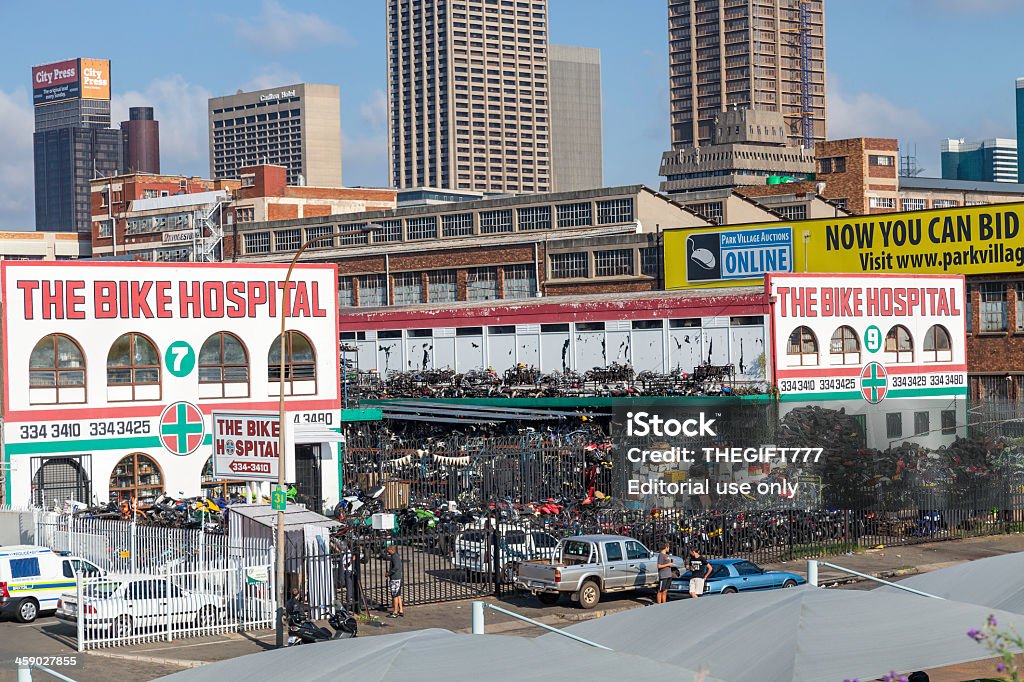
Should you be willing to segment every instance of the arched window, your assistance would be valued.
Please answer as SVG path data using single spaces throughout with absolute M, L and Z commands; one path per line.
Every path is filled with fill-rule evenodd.
M 212 456 L 206 461 L 201 474 L 201 487 L 205 496 L 220 497 L 230 500 L 232 496 L 245 496 L 247 481 L 241 480 L 215 479 L 213 471 L 213 460 Z
M 885 337 L 884 348 L 886 355 L 886 360 L 890 362 L 903 363 L 913 362 L 914 357 L 913 340 L 911 335 L 908 329 L 901 325 L 895 325 L 888 332 Z
M 952 362 L 952 357 L 951 336 L 946 328 L 941 325 L 934 325 L 927 330 L 923 344 L 924 357 L 924 361 L 939 362 Z
M 285 336 L 284 395 L 311 395 L 316 393 L 316 363 L 315 352 L 308 337 L 298 331 L 288 331 Z M 281 337 L 279 334 L 270 348 L 268 355 L 268 369 L 269 391 L 271 395 L 279 395 L 281 352 Z
M 793 360 L 793 364 L 802 365 L 817 365 L 819 348 L 817 339 L 812 330 L 808 327 L 804 326 L 799 326 L 790 334 L 787 353 Z
M 161 375 L 160 356 L 153 342 L 144 335 L 132 332 L 121 336 L 114 342 L 108 354 L 107 365 L 108 400 L 113 401 L 156 400 L 161 399 Z
M 141 503 L 152 503 L 163 491 L 163 479 L 161 470 L 153 458 L 143 453 L 134 453 L 121 459 L 114 468 L 110 480 L 109 490 L 111 499 L 118 502 L 129 501 L 135 498 Z
M 860 342 L 855 330 L 849 326 L 839 326 L 832 336 L 830 343 L 831 363 L 841 365 L 860 365 Z
M 210 336 L 202 345 L 199 357 L 199 393 L 201 398 L 249 397 L 250 386 L 249 381 L 249 357 L 244 345 L 238 337 L 228 332 L 219 332 Z
M 62 334 L 53 334 L 44 337 L 35 345 L 30 356 L 29 379 L 29 395 L 31 404 L 70 404 L 86 402 L 86 380 L 84 355 L 78 343 L 70 337 Z

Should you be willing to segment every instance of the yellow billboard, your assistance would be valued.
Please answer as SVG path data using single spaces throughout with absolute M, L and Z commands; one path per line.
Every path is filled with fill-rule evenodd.
M 110 100 L 110 61 L 101 59 L 80 58 L 80 69 L 81 98 L 89 99 Z
M 670 230 L 663 233 L 666 289 L 759 285 L 767 272 L 849 273 L 870 273 L 985 274 L 1018 271 L 1024 267 L 1024 234 L 1020 233 L 1024 217 L 1024 203 L 1011 203 L 787 222 Z

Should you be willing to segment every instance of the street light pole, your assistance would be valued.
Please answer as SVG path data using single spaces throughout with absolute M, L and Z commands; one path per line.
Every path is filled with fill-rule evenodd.
M 309 240 L 302 244 L 295 254 L 288 268 L 281 294 L 281 302 L 279 313 L 281 318 L 279 380 L 279 426 L 278 449 L 278 489 L 283 491 L 285 484 L 285 392 L 286 335 L 288 291 L 294 268 L 304 251 L 313 244 L 344 235 L 364 233 L 368 234 L 381 228 L 380 225 L 370 223 L 359 228 L 332 232 Z M 277 510 L 276 547 L 277 616 L 276 627 L 276 645 L 282 648 L 285 644 L 286 615 L 285 611 L 286 593 L 284 581 L 285 541 L 284 510 Z

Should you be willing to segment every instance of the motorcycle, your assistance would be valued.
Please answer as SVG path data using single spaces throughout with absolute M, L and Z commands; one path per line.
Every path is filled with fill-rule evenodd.
M 358 633 L 358 624 L 354 616 L 343 607 L 336 604 L 332 612 L 328 617 L 328 622 L 334 630 L 333 635 L 328 629 L 317 625 L 309 619 L 305 609 L 289 614 L 289 634 L 287 646 L 293 646 L 316 643 L 333 640 L 355 638 Z

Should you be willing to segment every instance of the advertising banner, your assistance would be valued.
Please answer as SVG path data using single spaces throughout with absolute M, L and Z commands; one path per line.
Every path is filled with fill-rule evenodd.
M 79 60 L 81 84 L 81 98 L 87 99 L 110 100 L 110 60 L 83 58 Z
M 80 96 L 80 77 L 78 60 L 73 59 L 45 65 L 32 67 L 33 91 L 33 105 L 47 104 L 69 98 Z
M 984 274 L 1017 271 L 1024 266 L 1021 226 L 1024 222 L 1024 204 L 1014 203 L 811 220 L 774 224 L 723 226 L 714 231 L 671 230 L 664 233 L 666 284 L 668 289 L 761 284 L 764 272 L 791 272 L 869 274 Z M 786 231 L 792 231 L 788 243 L 785 238 Z
M 278 481 L 280 462 L 280 420 L 278 414 L 259 412 L 214 412 L 212 416 L 213 426 L 213 474 L 219 479 Z M 286 427 L 285 438 L 286 462 L 294 459 L 294 450 Z M 293 469 L 286 464 L 286 471 Z
M 966 311 L 963 276 L 771 275 L 766 276 L 766 289 L 771 302 L 771 338 L 773 378 L 782 400 L 856 400 L 874 404 L 896 398 L 962 395 L 966 392 L 965 325 Z

